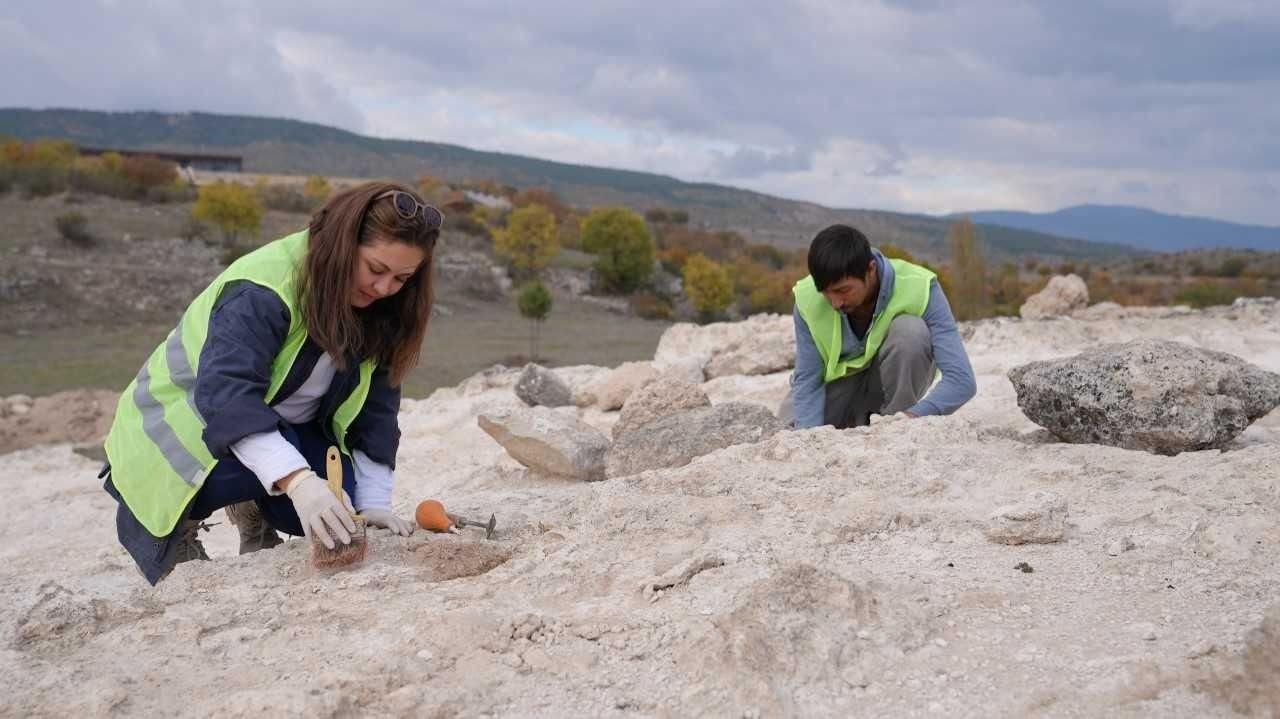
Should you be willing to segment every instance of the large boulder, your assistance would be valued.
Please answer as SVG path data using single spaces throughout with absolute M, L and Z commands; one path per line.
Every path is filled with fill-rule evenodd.
M 739 444 L 757 442 L 778 432 L 783 426 L 768 409 L 756 404 L 732 402 L 714 406 L 686 410 L 657 419 L 619 436 L 606 456 L 606 476 L 612 478 L 634 474 L 650 469 L 683 466 L 695 458 L 719 449 Z
M 636 391 L 628 398 L 622 409 L 618 420 L 611 429 L 612 435 L 615 439 L 625 433 L 657 419 L 680 411 L 702 407 L 708 407 L 712 404 L 706 394 L 699 386 L 672 376 L 663 375 Z
M 529 409 L 507 410 L 482 414 L 477 417 L 478 426 L 499 443 L 513 459 L 538 472 L 587 481 L 596 481 L 604 478 L 605 457 L 610 445 L 609 439 L 600 432 L 572 416 L 543 407 L 534 407 Z
M 1041 319 L 1058 316 L 1069 315 L 1073 312 L 1084 309 L 1088 304 L 1088 289 L 1083 279 L 1073 273 L 1063 276 L 1059 275 L 1052 278 L 1044 289 L 1028 298 L 1018 312 L 1023 319 Z
M 650 362 L 636 361 L 623 363 L 609 372 L 599 380 L 591 385 L 577 398 L 576 403 L 580 406 L 596 405 L 599 409 L 607 411 L 620 409 L 632 393 L 657 377 L 660 373 Z
M 570 388 L 555 372 L 539 365 L 531 363 L 525 366 L 515 386 L 515 394 L 528 405 L 552 407 L 567 406 L 573 404 L 573 396 Z
M 1234 356 L 1164 340 L 1144 339 L 1121 344 L 1105 345 L 1070 358 L 1029 363 L 1010 370 L 1008 375 L 1016 390 L 1019 406 L 1026 416 L 1061 439 L 1072 443 L 1097 443 L 1170 455 L 1185 451 L 1223 447 L 1256 420 L 1280 405 L 1280 375 L 1257 367 Z
M 697 357 L 704 363 L 708 378 L 731 375 L 767 374 L 794 367 L 795 346 L 793 321 L 790 316 L 771 314 L 758 314 L 740 322 L 721 322 L 701 326 L 687 323 L 678 323 L 665 331 L 655 352 L 654 363 L 660 366 L 672 363 L 680 358 Z

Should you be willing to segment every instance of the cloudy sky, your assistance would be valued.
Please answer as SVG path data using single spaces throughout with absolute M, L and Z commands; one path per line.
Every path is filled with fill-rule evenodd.
M 829 205 L 933 213 L 994 208 L 1044 211 L 1085 202 L 1140 205 L 1169 212 L 1280 226 L 1280 0 L 929 0 L 597 2 L 266 2 L 206 0 L 191 2 L 10 0 L 0 10 L 0 106 L 219 112 L 299 118 L 377 136 L 438 141 L 564 161 L 659 172 L 692 181 L 711 181 Z

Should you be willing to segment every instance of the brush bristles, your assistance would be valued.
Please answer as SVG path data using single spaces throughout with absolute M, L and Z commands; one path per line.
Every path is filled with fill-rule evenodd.
M 368 555 L 368 544 L 366 538 L 366 529 L 364 520 L 360 518 L 355 518 L 356 530 L 352 535 L 350 543 L 345 545 L 335 540 L 335 547 L 331 549 L 327 548 L 318 539 L 312 538 L 312 561 L 315 568 L 329 569 L 352 565 L 363 561 Z

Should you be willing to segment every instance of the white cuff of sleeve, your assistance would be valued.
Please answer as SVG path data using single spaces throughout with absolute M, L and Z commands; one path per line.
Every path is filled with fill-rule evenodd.
M 230 450 L 244 466 L 253 472 L 270 496 L 277 496 L 284 493 L 274 487 L 275 482 L 300 469 L 308 469 L 309 465 L 299 451 L 285 439 L 281 433 L 275 430 L 246 436 L 232 445 Z
M 359 450 L 355 450 L 352 454 L 356 485 L 353 505 L 358 513 L 367 509 L 378 509 L 391 510 L 391 500 L 394 483 L 394 472 L 389 466 L 376 462 Z

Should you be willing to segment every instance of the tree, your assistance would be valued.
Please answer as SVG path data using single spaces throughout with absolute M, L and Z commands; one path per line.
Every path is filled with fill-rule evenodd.
M 250 189 L 238 184 L 220 181 L 200 187 L 192 215 L 195 219 L 213 224 L 221 230 L 225 246 L 229 247 L 234 245 L 240 232 L 256 232 L 260 225 L 264 212 L 263 206 Z
M 539 205 L 549 210 L 555 218 L 557 223 L 562 223 L 573 213 L 572 208 L 563 201 L 553 192 L 547 189 L 539 187 L 534 187 L 519 192 L 511 202 L 516 208 L 534 205 Z
M 973 319 L 988 316 L 990 303 L 987 296 L 986 270 L 981 239 L 969 218 L 961 218 L 950 225 L 947 235 L 951 252 L 950 293 L 948 299 L 957 319 Z
M 549 313 L 552 305 L 552 296 L 540 280 L 534 279 L 524 285 L 517 298 L 517 305 L 521 315 L 530 320 L 530 361 L 538 361 L 538 343 L 541 324 Z
M 303 190 L 304 195 L 313 206 L 318 207 L 328 199 L 331 192 L 331 188 L 330 184 L 324 176 L 316 175 L 312 175 L 307 178 Z
M 594 267 L 607 291 L 623 294 L 633 291 L 649 279 L 653 271 L 655 249 L 653 241 L 642 218 L 630 210 L 623 208 L 603 208 L 592 211 L 582 222 L 582 246 L 585 251 L 598 255 Z
M 683 269 L 684 291 L 700 314 L 706 317 L 711 317 L 728 307 L 734 298 L 733 283 L 725 267 L 700 254 L 695 254 L 686 261 Z
M 555 218 L 551 211 L 541 205 L 533 204 L 513 210 L 507 218 L 506 227 L 493 232 L 494 247 L 497 254 L 508 261 L 518 277 L 527 277 L 546 267 L 560 250 Z

